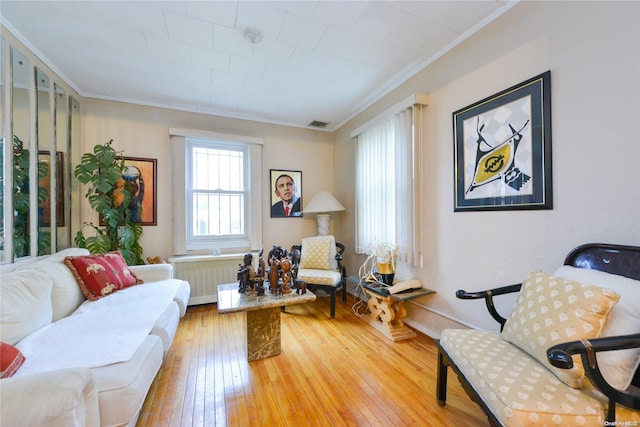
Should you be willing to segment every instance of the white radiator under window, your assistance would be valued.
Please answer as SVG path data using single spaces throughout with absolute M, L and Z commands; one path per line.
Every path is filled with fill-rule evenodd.
M 191 287 L 191 294 L 188 305 L 194 305 L 217 302 L 217 286 L 221 284 L 237 282 L 237 277 L 238 265 L 243 263 L 244 254 L 228 254 L 224 255 L 214 255 L 178 256 L 169 258 L 169 262 L 174 266 L 174 277 L 189 282 Z

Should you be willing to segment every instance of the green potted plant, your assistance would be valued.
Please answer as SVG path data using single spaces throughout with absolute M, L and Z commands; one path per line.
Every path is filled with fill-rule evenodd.
M 28 149 L 24 147 L 24 143 L 17 135 L 13 135 L 13 209 L 14 213 L 13 232 L 14 256 L 18 258 L 29 255 L 29 218 L 30 204 L 29 185 L 30 153 Z M 42 254 L 47 253 L 50 249 L 50 231 L 38 230 L 38 254 Z M 49 174 L 49 166 L 46 162 L 38 161 L 37 166 L 38 182 Z M 49 196 L 49 192 L 47 188 L 42 186 L 38 186 L 38 203 L 41 204 L 46 202 Z M 4 215 L 4 204 L 1 205 L 0 212 Z M 0 249 L 4 249 L 4 242 L 1 243 Z
M 84 222 L 81 228 L 76 235 L 75 242 L 80 247 L 86 248 L 92 253 L 105 253 L 111 251 L 120 251 L 127 264 L 132 265 L 144 264 L 142 257 L 143 250 L 139 243 L 142 232 L 142 226 L 132 220 L 130 207 L 133 191 L 131 182 L 123 179 L 125 164 L 120 152 L 116 151 L 112 146 L 113 139 L 103 144 L 96 145 L 91 153 L 85 153 L 74 170 L 74 175 L 82 184 L 89 185 L 85 195 L 91 206 L 99 215 L 103 225 L 98 226 L 90 222 Z M 94 233 L 87 237 L 85 233 L 86 228 Z

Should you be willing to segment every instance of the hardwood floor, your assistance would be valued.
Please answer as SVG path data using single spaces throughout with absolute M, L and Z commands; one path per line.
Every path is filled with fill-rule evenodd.
M 449 374 L 447 406 L 439 407 L 435 398 L 437 348 L 432 339 L 422 334 L 410 340 L 393 343 L 352 313 L 351 307 L 354 302 L 350 296 L 346 305 L 339 301 L 336 305 L 336 318 L 329 319 L 329 299 L 321 298 L 312 303 L 287 307 L 287 312 L 282 314 L 282 355 L 247 363 L 244 346 L 243 313 L 219 315 L 215 305 L 190 307 L 181 322 L 166 361 L 152 385 L 136 426 L 426 426 L 483 426 L 488 424 L 480 408 L 466 396 L 453 373 Z

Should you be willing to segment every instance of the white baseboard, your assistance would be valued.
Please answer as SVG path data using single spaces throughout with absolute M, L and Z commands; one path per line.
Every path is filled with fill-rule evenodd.
M 473 326 L 469 325 L 464 322 L 448 316 L 432 308 L 413 301 L 406 301 L 404 305 L 407 311 L 407 317 L 403 320 L 407 325 L 420 332 L 435 339 L 439 339 L 443 329 L 464 329 L 473 328 Z M 362 291 L 355 288 L 354 283 L 348 280 L 347 283 L 347 292 L 357 298 L 362 296 L 357 294 Z

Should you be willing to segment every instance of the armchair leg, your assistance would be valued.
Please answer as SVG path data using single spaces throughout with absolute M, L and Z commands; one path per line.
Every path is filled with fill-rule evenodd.
M 347 292 L 346 281 L 343 277 L 342 284 L 342 299 L 343 303 L 346 303 L 347 297 Z
M 330 317 L 333 318 L 335 317 L 335 313 L 336 295 L 336 289 L 335 287 L 331 289 L 330 296 Z
M 437 397 L 437 401 L 440 406 L 445 406 L 446 402 L 447 384 L 447 367 L 444 362 L 444 358 L 441 351 L 439 349 L 438 354 L 437 379 L 437 391 L 436 389 Z
M 616 401 L 613 399 L 609 399 L 609 401 L 607 413 L 607 419 L 605 425 L 616 425 L 615 421 L 616 415 Z

